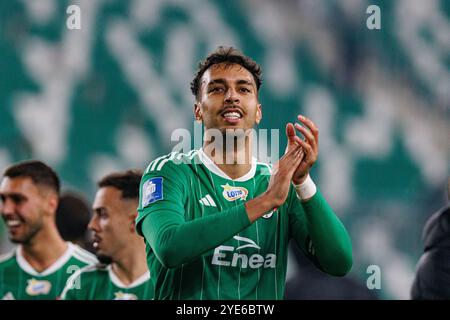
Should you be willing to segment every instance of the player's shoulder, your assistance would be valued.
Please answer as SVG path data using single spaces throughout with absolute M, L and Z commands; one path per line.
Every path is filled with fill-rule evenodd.
M 172 171 L 180 172 L 176 169 L 184 168 L 193 164 L 199 151 L 194 149 L 186 153 L 179 152 L 175 151 L 165 155 L 159 157 L 155 159 L 149 164 L 143 174 L 155 173 L 174 172 Z
M 68 242 L 68 244 L 70 247 L 72 255 L 73 258 L 78 261 L 82 264 L 87 265 L 91 265 L 98 264 L 98 260 L 95 255 L 88 251 L 75 244 Z
M 98 263 L 95 264 L 87 265 L 81 268 L 76 271 L 68 278 L 65 286 L 61 294 L 61 298 L 64 300 L 68 298 L 68 294 L 70 295 L 73 290 L 77 288 L 77 285 L 80 285 L 82 289 L 87 289 L 91 287 L 91 284 L 96 283 L 103 277 L 107 276 L 107 269 L 105 265 Z
M 75 272 L 69 277 L 67 282 L 68 284 L 77 282 L 77 279 L 82 279 L 83 284 L 86 285 L 90 283 L 98 281 L 102 278 L 108 278 L 108 270 L 106 265 L 99 263 L 95 263 L 97 264 L 87 265 L 79 269 Z
M 88 265 L 82 268 L 77 271 L 77 274 L 73 274 L 77 277 L 81 277 L 87 281 L 92 280 L 98 279 L 102 277 L 108 276 L 108 266 L 104 264 L 100 263 L 95 263 L 97 264 Z
M 0 268 L 3 268 L 8 266 L 12 264 L 10 263 L 15 263 L 15 260 L 16 250 L 14 249 L 6 253 L 0 255 Z

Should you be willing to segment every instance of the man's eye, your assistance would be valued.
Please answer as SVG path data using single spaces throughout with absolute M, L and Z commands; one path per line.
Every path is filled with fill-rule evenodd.
M 219 93 L 223 91 L 223 88 L 219 87 L 214 87 L 210 89 L 210 92 L 215 92 Z
M 11 199 L 14 203 L 19 204 L 24 200 L 23 197 L 17 195 L 13 195 L 12 194 Z
M 247 93 L 251 91 L 247 88 L 243 87 L 241 89 L 242 92 L 246 92 Z

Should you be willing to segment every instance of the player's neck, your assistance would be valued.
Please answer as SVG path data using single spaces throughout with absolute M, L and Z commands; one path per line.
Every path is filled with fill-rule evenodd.
M 135 281 L 148 271 L 147 263 L 146 259 L 145 246 L 143 241 L 139 239 L 139 241 L 130 241 L 130 246 L 126 248 L 116 256 L 111 264 L 112 270 L 124 285 L 129 285 Z
M 244 143 L 235 143 L 230 147 L 227 148 L 226 144 L 218 144 L 212 145 L 211 141 L 205 141 L 203 145 L 203 151 L 216 165 L 223 172 L 232 179 L 237 179 L 247 174 L 251 170 L 252 164 L 252 150 L 251 139 L 246 139 Z
M 24 259 L 38 272 L 42 272 L 55 263 L 66 251 L 68 245 L 60 236 L 55 226 L 53 227 L 48 226 L 41 229 L 28 243 L 22 244 L 22 254 Z

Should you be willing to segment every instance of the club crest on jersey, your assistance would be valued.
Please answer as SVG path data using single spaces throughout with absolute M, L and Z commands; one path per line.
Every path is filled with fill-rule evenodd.
M 150 204 L 163 199 L 163 178 L 161 177 L 155 177 L 145 182 L 142 188 L 142 206 L 143 208 Z
M 115 297 L 114 300 L 138 300 L 137 296 L 134 294 L 128 293 L 124 293 L 120 291 L 114 293 Z
M 243 187 L 239 187 L 231 186 L 227 183 L 226 185 L 222 185 L 223 189 L 224 189 L 222 195 L 223 193 L 224 198 L 229 201 L 234 201 L 240 199 L 241 199 L 241 201 L 247 200 L 246 199 L 248 195 L 248 191 L 247 189 Z
M 30 279 L 26 282 L 28 282 L 28 284 L 26 288 L 26 293 L 31 296 L 42 295 L 40 294 L 45 295 L 49 293 L 51 288 L 51 284 L 49 281 L 43 280 Z

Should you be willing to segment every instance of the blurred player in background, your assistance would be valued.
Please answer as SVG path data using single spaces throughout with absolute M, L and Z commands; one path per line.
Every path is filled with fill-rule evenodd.
M 147 245 L 147 259 L 155 286 L 155 299 L 283 299 L 284 293 L 289 239 L 294 239 L 308 257 L 324 272 L 341 277 L 350 270 L 352 263 L 351 241 L 347 232 L 309 176 L 309 170 L 318 157 L 318 130 L 312 121 L 302 116 L 297 117 L 300 123 L 286 125 L 288 144 L 285 155 L 272 168 L 266 164 L 258 162 L 252 156 L 252 138 L 247 133 L 262 119 L 262 109 L 257 97 L 261 83 L 261 68 L 252 60 L 233 48 L 220 47 L 201 63 L 191 87 L 196 100 L 194 107 L 195 119 L 204 124 L 205 134 L 203 148 L 184 154 L 175 152 L 152 161 L 142 178 L 137 231 L 144 235 Z M 304 139 L 297 136 L 295 129 L 303 135 Z
M 431 216 L 426 222 L 423 233 L 424 251 L 418 263 L 415 277 L 411 291 L 411 298 L 415 300 L 433 299 L 441 299 L 450 300 L 450 204 L 448 203 Z M 448 178 L 447 195 L 450 201 L 450 177 Z
M 60 182 L 55 172 L 45 164 L 39 161 L 26 161 L 14 165 L 6 169 L 0 184 L 1 213 L 8 230 L 9 240 L 18 245 L 16 249 L 0 258 L 0 299 L 55 299 L 61 293 L 68 278 L 76 271 L 85 266 L 97 262 L 95 256 L 75 245 L 63 240 L 56 227 L 55 218 L 59 200 Z
M 143 239 L 135 233 L 135 225 L 139 196 L 139 183 L 143 173 L 134 169 L 124 172 L 113 173 L 103 178 L 98 184 L 99 189 L 96 194 L 93 206 L 93 216 L 89 224 L 89 229 L 93 231 L 94 243 L 94 248 L 100 261 L 112 263 L 108 264 L 100 264 L 84 268 L 72 276 L 69 280 L 61 298 L 68 300 L 146 300 L 153 299 L 154 287 L 150 279 L 150 275 L 146 262 L 145 245 Z
M 91 210 L 86 199 L 80 194 L 72 192 L 66 192 L 61 195 L 57 211 L 56 220 L 57 227 L 63 239 L 71 242 L 93 253 L 93 249 L 89 239 L 87 229 L 91 216 Z

